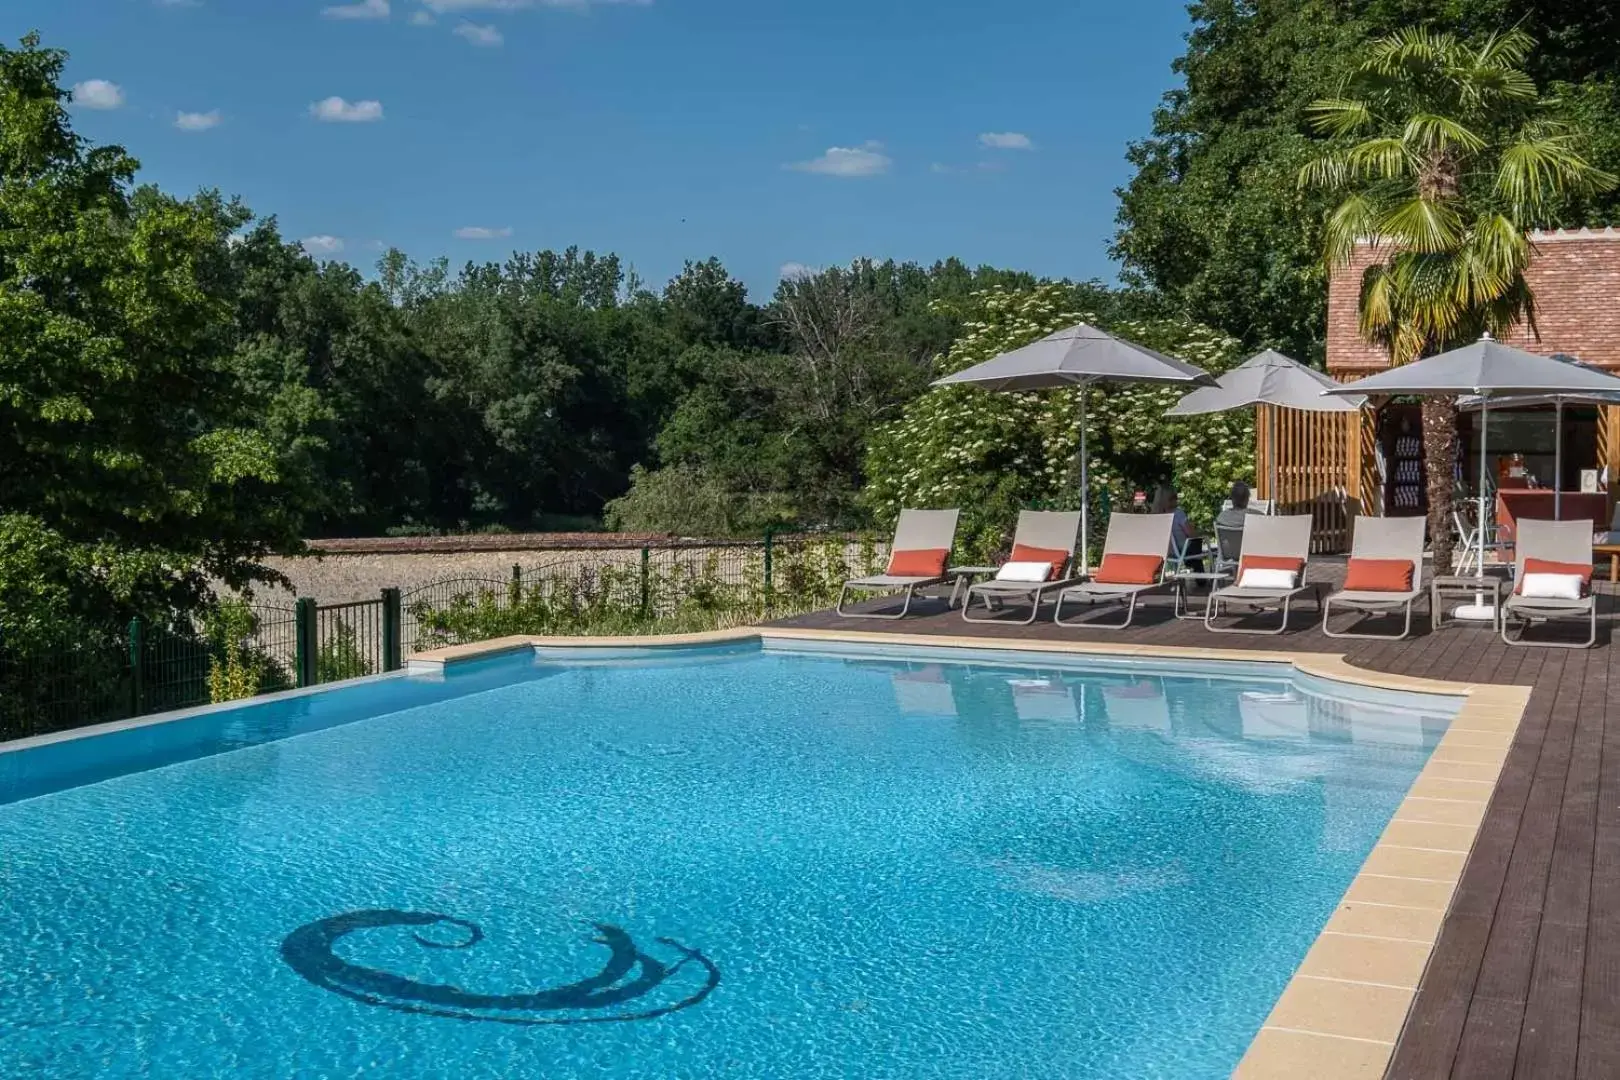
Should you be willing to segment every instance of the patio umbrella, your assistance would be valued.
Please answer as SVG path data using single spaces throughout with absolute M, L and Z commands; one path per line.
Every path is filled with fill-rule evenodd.
M 1164 415 L 1171 416 L 1200 415 L 1259 405 L 1265 405 L 1302 411 L 1332 413 L 1355 413 L 1365 403 L 1365 397 L 1324 397 L 1324 390 L 1340 385 L 1324 374 L 1269 349 L 1257 354 L 1239 366 L 1218 377 L 1215 386 L 1201 387 L 1190 392 Z M 1269 444 L 1270 493 L 1274 500 L 1277 496 L 1277 457 L 1274 431 Z
M 1620 380 L 1597 369 L 1521 350 L 1495 341 L 1487 334 L 1478 342 L 1390 369 L 1347 385 L 1326 389 L 1325 394 L 1339 396 L 1362 394 L 1433 396 L 1472 395 L 1480 399 L 1481 420 L 1477 530 L 1482 568 L 1487 511 L 1485 491 L 1487 471 L 1486 444 L 1490 406 L 1494 401 L 1531 396 L 1620 393 Z
M 1086 391 L 1092 383 L 1105 382 L 1213 385 L 1215 380 L 1205 371 L 1156 351 L 1116 337 L 1083 323 L 1055 332 L 1035 342 L 935 381 L 933 385 L 975 385 L 995 392 L 1020 392 L 1069 387 L 1080 389 L 1079 427 L 1081 479 L 1081 571 L 1089 571 L 1089 532 Z
M 1557 393 L 1513 396 L 1496 399 L 1493 404 L 1500 409 L 1513 409 L 1553 405 L 1555 418 L 1554 515 L 1557 520 L 1561 514 L 1562 447 L 1563 410 L 1566 405 L 1620 405 L 1620 394 L 1599 392 Z M 1459 400 L 1458 406 L 1461 411 L 1483 411 L 1490 399 L 1482 397 L 1467 397 Z M 1594 370 L 1576 358 L 1556 353 L 1553 359 Z

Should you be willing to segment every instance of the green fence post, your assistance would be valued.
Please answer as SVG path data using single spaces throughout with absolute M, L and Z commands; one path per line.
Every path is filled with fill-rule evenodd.
M 773 610 L 774 602 L 773 577 L 774 535 L 772 528 L 766 528 L 764 536 L 763 566 L 765 611 L 768 617 Z
M 295 657 L 296 683 L 298 687 L 306 687 L 314 685 L 316 681 L 317 635 L 317 604 L 313 598 L 299 598 L 295 605 Z
M 640 603 L 640 615 L 643 620 L 648 618 L 650 610 L 650 549 L 647 545 L 640 548 L 640 566 L 639 581 Z
M 514 563 L 512 567 L 511 582 L 508 599 L 511 606 L 515 606 L 521 602 L 522 594 L 522 569 L 520 564 Z
M 399 670 L 402 666 L 402 615 L 401 592 L 396 586 L 381 589 L 382 611 L 382 667 L 384 671 Z
M 144 641 L 143 626 L 140 617 L 136 616 L 129 621 L 128 633 L 129 662 L 132 676 L 131 683 L 131 715 L 136 716 L 142 715 L 144 703 Z

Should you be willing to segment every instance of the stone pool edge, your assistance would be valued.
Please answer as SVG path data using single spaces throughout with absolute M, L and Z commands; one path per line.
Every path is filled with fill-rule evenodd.
M 1349 664 L 1341 654 L 1186 647 L 1046 639 L 1006 642 L 986 638 L 773 627 L 743 627 L 721 631 L 674 635 L 582 638 L 521 636 L 436 650 L 410 658 L 420 670 L 527 649 L 669 647 L 761 640 L 812 640 L 960 649 L 1086 654 L 1116 657 L 1286 663 L 1306 675 L 1373 688 L 1461 697 L 1463 704 L 1232 1074 L 1239 1080 L 1377 1080 L 1385 1074 L 1528 703 L 1530 687 L 1466 683 L 1381 673 Z

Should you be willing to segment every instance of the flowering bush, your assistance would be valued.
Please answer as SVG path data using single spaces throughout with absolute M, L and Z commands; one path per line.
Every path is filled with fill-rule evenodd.
M 953 386 L 937 388 L 910 403 L 901 418 L 875 432 L 868 445 L 865 498 L 880 522 L 891 523 L 903 507 L 962 508 L 958 555 L 981 559 L 1004 550 L 1019 508 L 1070 509 L 1079 507 L 1078 431 L 1079 389 L 1016 394 Z M 1166 481 L 1174 483 L 1190 517 L 1207 524 L 1234 478 L 1252 479 L 1254 459 L 1253 410 L 1182 419 L 1162 415 L 1186 390 L 1103 383 L 1088 390 L 1088 459 L 1094 547 L 1102 543 L 1104 510 L 1127 507 L 1132 493 Z M 1049 282 L 1024 291 L 989 290 L 975 295 L 979 310 L 939 365 L 941 375 L 958 371 L 1082 321 L 1094 320 L 1075 306 L 1070 286 Z M 1214 330 L 1185 320 L 1125 321 L 1105 329 L 1218 374 L 1240 362 L 1238 342 Z

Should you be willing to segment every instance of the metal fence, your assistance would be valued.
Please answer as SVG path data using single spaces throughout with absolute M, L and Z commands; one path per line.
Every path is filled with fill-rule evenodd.
M 689 542 L 571 552 L 512 567 L 509 576 L 452 576 L 405 588 L 386 588 L 374 599 L 324 605 L 305 597 L 292 604 L 224 602 L 210 625 L 156 627 L 136 618 L 121 634 L 10 650 L 0 640 L 0 740 L 396 670 L 411 652 L 510 634 L 635 634 L 716 628 L 830 605 L 845 578 L 875 571 L 887 557 L 887 543 L 853 534 L 766 536 L 757 541 Z

